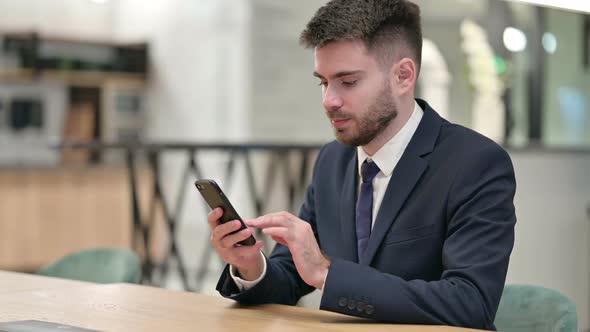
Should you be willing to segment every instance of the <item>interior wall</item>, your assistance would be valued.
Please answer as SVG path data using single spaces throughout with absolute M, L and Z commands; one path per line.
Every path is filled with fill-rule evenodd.
M 318 85 L 319 81 L 312 75 L 314 68 L 313 51 L 304 49 L 298 43 L 300 33 L 317 8 L 327 1 L 308 0 L 296 1 L 252 0 L 253 15 L 252 34 L 253 55 L 252 62 L 252 108 L 251 137 L 255 140 L 293 142 L 325 142 L 333 139 L 332 130 L 321 105 L 321 89 Z
M 571 298 L 577 305 L 580 331 L 590 330 L 590 240 L 590 164 L 590 153 L 585 154 L 562 152 L 546 152 L 535 150 L 534 151 L 510 152 L 515 168 L 517 183 L 517 191 L 515 199 L 517 219 L 515 247 L 512 255 L 506 282 L 534 284 L 559 290 Z
M 0 0 L 0 32 L 9 31 L 37 31 L 53 35 L 62 35 L 80 38 L 90 38 L 104 40 L 109 40 L 112 35 L 112 22 L 115 2 L 111 1 L 100 4 L 87 0 Z
M 154 140 L 189 140 L 211 141 L 245 139 L 249 132 L 249 44 L 250 36 L 248 32 L 250 12 L 247 1 L 210 0 L 204 1 L 181 0 L 161 1 L 122 0 L 117 2 L 116 14 L 114 20 L 114 36 L 121 40 L 150 40 L 151 72 L 149 91 L 150 121 L 148 136 Z

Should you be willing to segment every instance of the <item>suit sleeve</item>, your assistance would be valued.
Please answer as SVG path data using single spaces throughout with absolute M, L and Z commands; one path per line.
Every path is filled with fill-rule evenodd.
M 275 303 L 280 304 L 295 305 L 301 297 L 313 291 L 315 288 L 305 283 L 301 278 L 298 273 L 289 250 L 287 247 L 277 243 L 270 257 L 266 259 L 267 268 L 265 276 L 260 282 L 250 289 L 243 291 L 239 289 L 231 277 L 229 270 L 229 265 L 226 266 L 219 280 L 216 288 L 222 296 L 233 299 L 242 304 L 256 304 Z M 315 220 L 314 195 L 314 182 L 312 178 L 312 184 L 310 184 L 306 192 L 305 199 L 299 214 L 299 218 L 310 223 L 316 237 L 319 242 Z M 315 170 L 321 158 L 323 149 L 322 149 L 317 157 L 313 174 L 316 174 Z
M 370 267 L 338 259 L 332 261 L 323 292 L 320 309 L 358 316 L 391 323 L 410 324 L 450 325 L 484 329 L 494 329 L 493 322 L 502 292 L 514 239 L 515 211 L 513 203 L 515 184 L 513 166 L 506 152 L 498 146 L 494 145 L 473 154 L 457 173 L 449 192 L 447 206 L 447 230 L 442 252 L 443 270 L 440 280 L 427 282 L 422 280 L 404 280 L 396 276 L 384 273 Z

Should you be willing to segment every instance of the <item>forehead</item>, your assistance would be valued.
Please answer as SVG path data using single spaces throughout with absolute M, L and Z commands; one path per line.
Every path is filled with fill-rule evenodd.
M 328 76 L 335 72 L 346 70 L 362 70 L 369 71 L 377 67 L 377 63 L 374 57 L 370 55 L 364 43 L 359 40 L 342 40 L 330 42 L 320 48 L 314 49 L 315 67 L 315 71 L 323 76 Z

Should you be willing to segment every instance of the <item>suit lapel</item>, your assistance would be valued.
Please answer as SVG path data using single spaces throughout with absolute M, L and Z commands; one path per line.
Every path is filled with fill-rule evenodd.
M 341 223 L 342 243 L 341 250 L 342 258 L 351 261 L 357 262 L 358 258 L 357 254 L 355 217 L 356 211 L 355 212 L 356 203 L 358 174 L 357 169 L 357 155 L 354 153 L 346 168 L 345 176 L 340 199 Z
M 365 253 L 361 258 L 360 264 L 368 265 L 374 256 L 385 235 L 398 214 L 406 199 L 427 167 L 426 161 L 417 157 L 404 155 L 396 167 L 389 183 L 377 216 Z
M 421 100 L 416 100 L 424 111 L 423 117 L 419 125 L 402 157 L 396 166 L 393 172 L 378 213 L 368 244 L 367 248 L 359 263 L 366 265 L 370 264 L 386 234 L 390 228 L 407 198 L 413 190 L 422 175 L 428 166 L 428 161 L 422 157 L 432 152 L 443 120 L 429 107 L 427 103 Z

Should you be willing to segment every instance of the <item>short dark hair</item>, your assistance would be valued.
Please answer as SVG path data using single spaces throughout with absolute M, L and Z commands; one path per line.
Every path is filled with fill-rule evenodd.
M 422 48 L 422 30 L 419 6 L 407 0 L 332 0 L 318 10 L 301 34 L 300 43 L 307 48 L 321 48 L 331 41 L 359 39 L 364 42 L 368 51 L 376 55 L 380 64 L 389 67 L 393 62 L 397 50 L 408 50 L 410 54 L 402 54 L 413 58 L 418 68 L 420 68 Z

